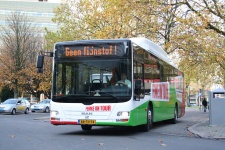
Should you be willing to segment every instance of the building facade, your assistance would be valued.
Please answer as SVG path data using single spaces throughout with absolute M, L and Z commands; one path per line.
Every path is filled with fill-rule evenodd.
M 44 37 L 45 33 L 44 28 L 47 28 L 52 31 L 56 31 L 57 29 L 57 24 L 53 23 L 52 21 L 53 15 L 54 17 L 53 10 L 53 9 L 60 5 L 60 0 L 0 0 L 0 32 L 2 32 L 2 27 L 7 27 L 7 24 L 6 17 L 15 12 L 19 12 L 26 15 L 30 18 L 31 18 L 32 22 L 33 23 L 40 29 L 42 29 L 40 34 Z

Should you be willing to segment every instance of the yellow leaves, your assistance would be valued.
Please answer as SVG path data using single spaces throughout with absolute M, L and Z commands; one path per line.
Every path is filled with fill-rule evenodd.
M 87 39 L 87 37 L 93 39 L 98 38 L 103 39 L 107 38 L 124 37 L 130 34 L 130 32 L 133 30 L 128 28 L 131 20 L 133 20 L 131 13 L 135 7 L 135 2 L 131 0 L 82 0 L 76 3 L 71 3 L 71 7 L 66 7 L 58 8 L 57 14 L 54 21 L 58 21 L 62 26 L 67 27 L 60 33 L 67 35 L 71 33 L 77 34 L 77 38 L 82 39 Z M 66 17 L 61 14 L 62 11 L 69 12 L 74 12 L 67 15 L 66 19 L 67 18 L 71 18 L 69 19 L 74 21 L 72 21 L 61 19 Z M 75 22 L 76 20 L 76 26 L 70 25 Z M 67 33 L 69 27 L 72 32 Z M 73 7 L 76 7 L 76 9 L 72 10 Z M 75 27 L 71 29 L 70 27 Z M 75 36 L 70 36 L 72 38 Z
M 45 92 L 49 91 L 50 88 L 51 90 L 51 83 L 49 82 L 41 82 L 40 86 L 38 86 L 40 87 L 36 89 L 39 91 L 45 91 Z
M 159 140 L 160 146 L 166 147 L 168 145 L 166 144 L 165 144 L 163 140 Z
M 2 53 L 0 61 L 1 66 L 0 69 L 1 87 L 8 85 L 12 89 L 16 87 L 22 92 L 25 91 L 29 93 L 33 93 L 34 91 L 38 91 L 39 85 L 42 81 L 46 80 L 47 81 L 42 84 L 41 85 L 41 90 L 45 91 L 49 91 L 51 88 L 51 62 L 44 65 L 46 69 L 44 74 L 38 74 L 36 68 L 36 63 L 34 60 L 33 63 L 27 63 L 25 67 L 20 68 L 17 70 L 15 70 L 16 68 L 15 64 L 14 66 L 14 61 L 9 57 L 10 55 L 2 50 L 3 53 Z

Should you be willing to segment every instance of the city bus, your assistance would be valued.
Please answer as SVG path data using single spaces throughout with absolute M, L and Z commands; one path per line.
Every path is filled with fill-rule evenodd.
M 185 113 L 184 74 L 169 60 L 166 52 L 159 46 L 146 38 L 126 38 L 122 39 L 86 40 L 58 42 L 54 44 L 54 51 L 49 55 L 53 58 L 52 81 L 52 96 L 50 118 L 51 125 L 80 125 L 83 130 L 91 130 L 93 126 L 114 126 L 137 127 L 142 131 L 148 131 L 152 128 L 154 123 L 161 121 L 168 120 L 172 123 L 176 123 L 178 118 L 182 117 Z M 38 56 L 37 67 L 41 73 L 43 70 L 43 62 L 46 55 L 42 53 Z M 122 81 L 121 74 L 125 74 L 130 84 L 129 86 Z

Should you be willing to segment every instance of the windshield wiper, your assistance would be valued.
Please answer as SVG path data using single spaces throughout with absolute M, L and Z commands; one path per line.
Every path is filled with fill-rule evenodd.
M 89 100 L 94 98 L 94 99 L 98 98 L 99 99 L 103 99 L 102 95 L 103 96 L 106 95 L 111 97 L 115 100 L 117 101 L 115 102 L 119 102 L 120 98 L 113 95 L 107 92 L 101 91 L 99 92 L 100 96 L 92 96 L 85 94 L 77 94 L 63 95 L 54 97 L 58 100 L 56 101 L 65 101 L 69 102 L 70 101 L 74 99 L 72 98 L 78 98 L 80 101 L 80 97 L 81 98 L 89 99 Z M 76 102 L 78 102 L 77 100 Z
M 69 94 L 64 96 L 65 97 L 74 97 L 85 96 L 89 96 L 86 94 Z
M 70 94 L 68 95 L 64 95 L 54 96 L 58 99 L 65 99 L 66 98 L 67 99 L 76 97 L 80 97 L 87 96 L 86 94 Z
M 115 100 L 116 98 L 117 103 L 120 99 L 121 98 L 114 96 L 114 95 L 107 92 L 101 91 L 99 92 L 100 96 L 101 94 L 105 94 L 110 96 L 114 98 Z

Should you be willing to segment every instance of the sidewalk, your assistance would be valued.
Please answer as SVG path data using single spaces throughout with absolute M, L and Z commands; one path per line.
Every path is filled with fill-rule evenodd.
M 188 130 L 193 133 L 199 136 L 199 137 L 213 139 L 225 139 L 225 125 L 223 126 L 219 126 L 215 125 L 211 126 L 209 124 L 209 118 L 208 116 L 204 118 L 202 118 L 201 123 L 196 124 L 189 127 Z M 207 113 L 209 113 L 208 111 Z

